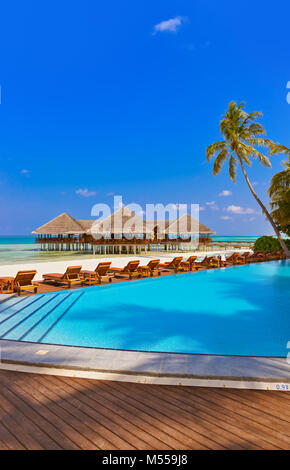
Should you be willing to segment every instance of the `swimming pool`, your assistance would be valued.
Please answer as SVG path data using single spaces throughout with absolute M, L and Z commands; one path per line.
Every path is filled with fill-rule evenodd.
M 54 293 L 42 294 L 19 298 L 13 297 L 0 304 L 0 337 L 4 339 L 53 344 L 146 351 L 225 355 L 268 356 L 284 357 L 288 354 L 287 343 L 290 339 L 290 260 L 263 263 L 155 278 Z

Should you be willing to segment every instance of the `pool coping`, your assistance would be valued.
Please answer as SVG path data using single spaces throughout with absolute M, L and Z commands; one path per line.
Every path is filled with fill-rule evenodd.
M 221 387 L 270 390 L 290 390 L 290 361 L 283 357 L 261 357 L 189 354 L 177 353 L 149 352 L 69 346 L 25 342 L 10 340 L 0 340 L 0 369 L 52 375 L 58 375 L 103 380 L 108 380 L 166 385 Z

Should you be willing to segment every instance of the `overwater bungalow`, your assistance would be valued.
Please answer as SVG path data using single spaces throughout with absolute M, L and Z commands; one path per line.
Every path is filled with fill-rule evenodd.
M 36 243 L 40 244 L 41 250 L 48 251 L 79 251 L 103 254 L 116 254 L 129 253 L 136 254 L 150 250 L 167 251 L 188 251 L 197 249 L 199 245 L 206 245 L 212 241 L 210 236 L 216 233 L 202 223 L 197 221 L 188 214 L 183 215 L 175 220 L 158 220 L 146 221 L 139 217 L 127 207 L 123 207 L 102 220 L 77 220 L 65 212 L 31 232 L 36 235 Z

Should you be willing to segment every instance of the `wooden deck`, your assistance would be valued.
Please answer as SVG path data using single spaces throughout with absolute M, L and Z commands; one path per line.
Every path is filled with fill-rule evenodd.
M 37 293 L 41 294 L 49 292 L 55 292 L 63 290 L 68 290 L 68 286 L 64 284 L 62 285 L 51 282 L 51 283 L 40 281 L 38 281 L 32 284 L 37 284 L 38 288 Z M 105 285 L 109 285 L 119 283 L 128 282 L 132 282 L 147 278 L 147 277 L 138 278 L 134 278 L 130 280 L 126 277 L 114 277 L 111 283 L 105 282 L 100 283 L 102 284 L 95 284 L 101 287 Z M 160 277 L 175 275 L 175 273 L 171 271 L 164 271 L 161 273 Z M 34 295 L 34 294 L 31 290 L 30 292 L 26 291 L 21 293 L 21 296 Z M 72 286 L 71 290 L 79 289 L 82 285 L 76 285 Z M 199 271 L 207 269 L 205 268 L 200 268 Z M 155 278 L 159 277 L 159 276 L 154 275 L 154 279 Z M 87 284 L 83 286 L 89 288 Z
M 290 394 L 286 392 L 268 392 L 260 391 L 145 385 L 129 383 L 98 381 L 0 371 L 0 449 L 101 449 L 106 450 L 121 449 L 125 450 L 174 449 L 290 449 Z

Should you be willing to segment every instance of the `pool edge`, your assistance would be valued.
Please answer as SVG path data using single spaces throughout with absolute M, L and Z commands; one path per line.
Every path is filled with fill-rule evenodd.
M 113 350 L 68 346 L 62 346 L 39 343 L 32 343 L 9 340 L 0 340 L 0 348 L 1 356 L 0 369 L 40 374 L 76 377 L 99 380 L 105 380 L 151 384 L 253 389 L 268 390 L 282 390 L 287 387 L 290 392 L 290 364 L 286 358 L 272 357 L 226 356 L 201 355 L 195 354 L 142 352 L 122 350 Z

